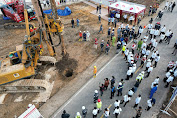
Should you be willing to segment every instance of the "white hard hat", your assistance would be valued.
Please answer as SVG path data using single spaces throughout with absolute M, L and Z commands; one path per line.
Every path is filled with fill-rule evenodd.
M 28 108 L 30 108 L 32 105 L 33 104 L 28 104 Z
M 78 111 L 77 113 L 78 117 L 80 114 Z
M 142 56 L 145 57 L 146 57 L 146 55 Z
M 146 72 L 143 71 L 140 73 L 144 74 Z
M 85 108 L 85 106 L 82 106 L 82 110 L 86 109 Z
M 149 58 L 147 61 L 151 61 Z
M 119 81 L 119 85 L 122 85 L 121 81 L 120 83 Z
M 95 90 L 95 93 L 98 93 L 98 90 Z
M 80 32 L 81 32 L 81 31 L 80 30 Z
M 143 74 L 139 73 L 139 77 L 140 76 Z
M 168 71 L 173 72 L 173 70 L 171 69 Z
M 84 30 L 84 32 L 85 32 L 85 31 Z

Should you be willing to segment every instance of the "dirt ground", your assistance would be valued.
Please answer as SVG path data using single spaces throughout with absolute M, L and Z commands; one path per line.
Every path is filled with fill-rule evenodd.
M 100 49 L 96 50 L 93 48 L 94 44 L 94 38 L 98 38 L 99 42 L 103 39 L 106 41 L 106 33 L 102 35 L 98 33 L 100 25 L 100 24 L 97 23 L 98 19 L 97 16 L 95 16 L 89 13 L 91 11 L 95 9 L 83 3 L 79 3 L 77 4 L 69 5 L 69 7 L 72 11 L 72 14 L 68 16 L 62 17 L 61 16 L 62 23 L 66 26 L 64 29 L 64 39 L 67 52 L 69 54 L 69 58 L 68 60 L 64 59 L 62 59 L 61 52 L 61 46 L 57 47 L 56 50 L 57 55 L 56 57 L 59 61 L 56 65 L 58 72 L 56 76 L 54 87 L 51 96 L 52 96 L 62 87 L 66 84 L 78 74 L 82 72 L 96 59 L 100 56 Z M 32 102 L 33 98 L 37 95 L 34 93 L 30 93 L 26 94 L 8 94 L 5 99 L 4 104 L 0 106 L 1 111 L 0 112 L 0 118 L 8 118 L 12 117 L 16 115 L 18 116 L 26 110 L 28 104 Z M 0 30 L 0 49 L 1 57 L 7 55 L 10 51 L 14 51 L 15 50 L 15 46 L 22 44 L 24 39 L 25 34 L 25 30 L 6 30 L 2 28 Z M 88 31 L 91 33 L 91 37 L 89 42 L 78 42 L 79 35 L 79 31 Z M 79 27 L 71 28 L 70 22 L 73 17 L 75 21 L 77 17 L 78 18 L 80 19 L 80 25 Z M 23 101 L 16 103 L 13 101 L 17 98 L 22 95 Z M 102 20 L 104 30 L 105 33 L 108 26 L 107 27 L 107 22 Z M 49 65 L 50 66 L 46 66 L 44 70 L 40 71 L 43 72 L 48 68 L 51 66 Z M 37 103 L 39 104 L 34 104 L 38 107 L 42 105 L 42 103 Z M 43 52 L 46 52 L 44 55 L 47 55 L 47 50 Z M 64 7 L 60 8 L 64 10 Z
M 68 7 L 72 10 L 72 14 L 68 16 L 61 17 L 61 20 L 65 27 L 64 30 L 64 40 L 67 52 L 69 54 L 69 58 L 68 60 L 62 59 L 61 52 L 61 46 L 57 47 L 56 50 L 57 55 L 56 57 L 59 61 L 56 65 L 58 71 L 56 74 L 55 82 L 53 90 L 51 96 L 52 96 L 64 86 L 72 79 L 78 74 L 83 72 L 88 66 L 92 64 L 92 63 L 96 59 L 101 55 L 99 47 L 96 51 L 93 47 L 94 43 L 94 38 L 98 38 L 98 41 L 101 42 L 102 38 L 106 43 L 108 39 L 106 36 L 108 27 L 107 25 L 107 21 L 102 20 L 102 22 L 104 29 L 105 34 L 98 34 L 99 29 L 100 25 L 97 21 L 98 21 L 98 17 L 91 14 L 89 12 L 96 9 L 83 3 L 78 3 L 76 4 L 68 5 Z M 38 94 L 34 93 L 25 93 L 25 94 L 8 94 L 5 99 L 4 104 L 0 105 L 0 118 L 9 118 L 14 116 L 15 115 L 19 116 L 22 113 L 26 110 L 28 104 L 32 102 L 33 98 Z M 24 39 L 25 34 L 25 30 L 4 30 L 1 26 L 0 28 L 0 55 L 1 57 L 6 55 L 10 52 L 15 50 L 15 46 L 22 44 Z M 89 42 L 78 42 L 79 35 L 79 31 L 89 31 L 91 35 L 90 40 Z M 130 1 L 146 5 L 147 7 L 151 5 L 153 0 L 128 0 Z M 76 18 L 79 18 L 80 22 L 80 26 L 79 27 L 71 28 L 70 22 L 73 17 L 76 22 Z M 24 100 L 17 103 L 13 101 L 20 96 L 21 96 L 22 95 L 22 96 Z M 39 107 L 44 103 L 37 103 L 36 106 Z M 44 72 L 50 65 L 45 68 L 40 72 Z M 1 25 L 5 22 L 7 22 L 8 21 L 6 21 L 0 22 L 0 26 Z M 44 54 L 45 55 L 47 55 L 47 50 L 46 50 Z M 60 9 L 64 9 L 64 5 L 63 7 L 60 7 Z M 2 16 L 0 19 L 2 21 Z M 53 41 L 56 42 L 56 40 Z

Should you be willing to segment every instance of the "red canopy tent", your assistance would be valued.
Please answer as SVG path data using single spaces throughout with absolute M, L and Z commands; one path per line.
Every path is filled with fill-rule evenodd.
M 122 13 L 126 13 L 134 15 L 135 21 L 134 19 L 135 23 L 137 19 L 137 16 L 143 12 L 144 12 L 145 15 L 146 7 L 143 5 L 130 2 L 123 1 L 119 1 L 117 2 L 116 2 L 108 6 L 108 14 L 110 10 L 120 11 L 119 12 L 121 17 L 122 15 Z

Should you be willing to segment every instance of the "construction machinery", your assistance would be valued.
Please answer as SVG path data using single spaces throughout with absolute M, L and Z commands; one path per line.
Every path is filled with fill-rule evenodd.
M 65 55 L 66 53 L 63 40 L 62 32 L 64 27 L 63 26 L 61 22 L 59 17 L 57 16 L 55 11 L 53 11 L 53 13 L 52 18 L 48 18 L 48 16 L 43 14 L 43 11 L 39 0 L 32 0 L 33 5 L 36 12 L 36 14 L 39 24 L 39 26 L 32 31 L 30 31 L 29 26 L 28 17 L 28 13 L 25 5 L 24 13 L 26 28 L 26 33 L 25 37 L 24 42 L 22 45 L 16 46 L 16 51 L 8 53 L 10 54 L 0 60 L 0 91 L 1 93 L 5 92 L 9 93 L 20 92 L 38 92 L 45 91 L 46 89 L 47 82 L 45 80 L 35 79 L 29 79 L 32 77 L 37 74 L 37 66 L 39 63 L 39 59 L 42 54 L 44 50 L 44 46 L 45 44 L 49 52 L 50 56 L 54 56 L 56 55 L 55 50 L 55 46 L 60 46 L 60 41 L 62 44 L 62 54 Z M 53 34 L 58 35 L 59 42 L 55 45 L 53 43 L 51 34 Z M 53 5 L 54 1 L 50 1 L 53 2 L 51 5 Z M 56 58 L 53 58 L 55 61 L 56 62 Z M 55 5 L 54 8 L 56 7 Z M 51 58 L 53 57 L 48 57 Z
M 0 7 L 1 11 L 5 17 L 8 17 L 17 23 L 8 23 L 4 24 L 4 28 L 6 29 L 19 28 L 25 29 L 25 25 L 26 26 L 24 22 L 21 22 L 25 20 L 24 13 L 24 5 L 22 0 L 14 0 L 10 2 L 8 2 L 5 0 L 3 1 L 7 4 L 5 4 Z M 31 20 L 35 19 L 35 15 L 31 7 L 30 6 L 26 6 L 26 8 L 25 8 L 27 11 L 28 15 L 28 19 Z M 30 25 L 30 26 L 34 26 L 32 25 L 34 24 Z

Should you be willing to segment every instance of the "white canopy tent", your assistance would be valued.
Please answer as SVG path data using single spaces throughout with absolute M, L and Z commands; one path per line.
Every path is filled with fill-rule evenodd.
M 130 2 L 123 1 L 119 1 L 114 3 L 110 5 L 109 4 L 108 10 L 108 14 L 110 10 L 120 11 L 119 12 L 121 17 L 122 15 L 122 13 L 126 13 L 130 14 L 135 15 L 135 21 L 136 23 L 137 15 L 138 15 L 142 13 L 143 11 L 145 14 L 146 7 L 143 5 Z

